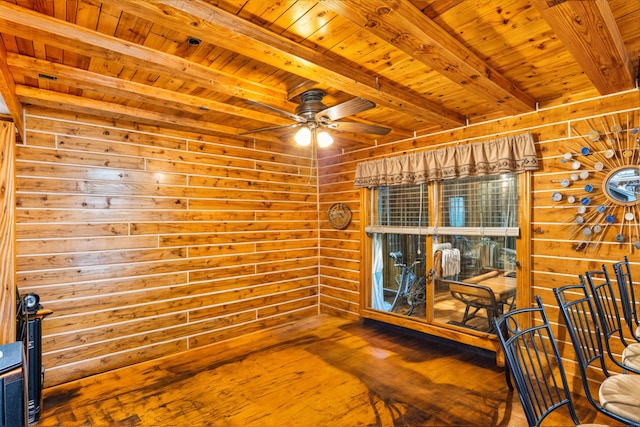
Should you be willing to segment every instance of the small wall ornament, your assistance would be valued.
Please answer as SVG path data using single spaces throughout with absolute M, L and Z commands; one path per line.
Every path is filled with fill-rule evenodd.
M 560 184 L 560 188 L 552 194 L 552 201 L 574 209 L 575 213 L 566 222 L 570 227 L 570 238 L 579 240 L 575 250 L 596 249 L 603 242 L 610 242 L 629 246 L 630 253 L 633 249 L 640 250 L 640 133 L 638 125 L 638 118 L 624 117 L 616 115 L 586 121 L 570 127 L 571 146 L 565 146 L 560 161 L 570 169 L 568 177 L 553 181 Z
M 352 218 L 352 214 L 350 208 L 342 203 L 335 203 L 329 208 L 328 213 L 328 219 L 330 224 L 333 228 L 341 230 L 346 228 L 349 224 Z

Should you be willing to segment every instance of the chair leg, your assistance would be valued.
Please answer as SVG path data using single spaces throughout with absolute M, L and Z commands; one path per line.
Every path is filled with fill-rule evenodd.
M 464 325 L 470 320 L 476 317 L 478 312 L 483 307 L 478 307 L 468 304 L 466 307 L 464 315 L 461 324 Z M 474 309 L 472 313 L 468 313 L 472 307 Z
M 471 319 L 474 316 L 469 316 L 469 311 L 471 307 L 471 306 L 467 304 L 465 308 L 465 313 L 464 311 L 463 317 L 461 323 L 463 325 L 465 325 L 467 321 Z
M 491 332 L 495 332 L 495 328 L 493 322 L 493 318 L 499 318 L 501 314 L 498 309 L 497 309 L 486 307 L 488 324 L 489 328 L 488 332 L 493 333 Z

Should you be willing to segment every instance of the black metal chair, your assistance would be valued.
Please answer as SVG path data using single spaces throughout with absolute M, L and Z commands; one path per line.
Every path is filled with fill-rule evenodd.
M 500 344 L 504 352 L 506 364 L 514 380 L 521 403 L 529 426 L 538 426 L 554 411 L 562 407 L 566 407 L 574 423 L 579 425 L 579 420 L 573 403 L 559 352 L 545 311 L 539 296 L 536 296 L 537 307 L 518 309 L 509 312 L 494 321 Z
M 622 369 L 630 371 L 640 375 L 640 343 L 636 342 L 628 343 L 624 335 L 623 327 L 616 300 L 606 267 L 604 264 L 601 270 L 586 272 L 587 281 L 591 291 L 591 295 L 598 314 L 605 349 L 611 361 Z M 620 357 L 615 354 L 615 349 L 622 349 Z M 584 283 L 584 277 L 580 276 L 581 283 Z M 614 348 L 616 342 L 622 344 Z
M 626 425 L 640 426 L 640 400 L 638 396 L 640 388 L 640 375 L 629 374 L 627 375 L 611 373 L 606 366 L 601 334 L 593 305 L 584 281 L 577 285 L 571 285 L 553 289 L 576 354 L 576 360 L 578 364 L 586 397 L 592 406 L 602 413 Z M 591 387 L 598 383 L 598 401 L 594 397 Z
M 624 260 L 620 262 L 613 264 L 613 268 L 618 286 L 625 322 L 632 336 L 640 343 L 640 321 L 637 310 L 637 302 L 635 296 L 634 284 L 631 273 L 628 257 L 624 255 Z

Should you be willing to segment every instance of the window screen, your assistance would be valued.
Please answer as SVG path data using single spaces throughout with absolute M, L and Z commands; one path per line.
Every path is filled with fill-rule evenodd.
M 440 201 L 443 227 L 451 227 L 441 234 L 439 243 L 450 243 L 452 248 L 460 250 L 460 274 L 454 279 L 461 280 L 494 269 L 510 271 L 515 268 L 515 248 L 518 225 L 518 189 L 517 174 L 504 174 L 479 177 L 473 177 L 442 181 Z
M 518 227 L 517 213 L 518 209 L 517 178 L 515 174 L 504 174 L 479 177 L 472 177 L 460 179 L 442 181 L 442 225 L 450 227 L 474 227 L 479 228 L 488 227 Z
M 376 221 L 376 225 L 400 227 L 425 227 L 429 225 L 428 220 L 428 194 L 426 184 L 419 185 L 406 185 L 383 187 L 378 187 L 378 209 Z

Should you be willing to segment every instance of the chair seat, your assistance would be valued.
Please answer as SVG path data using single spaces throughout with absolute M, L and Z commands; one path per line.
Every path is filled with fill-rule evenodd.
M 635 336 L 636 338 L 640 339 L 640 326 L 638 326 L 635 331 Z
M 640 375 L 617 375 L 606 378 L 602 383 L 599 390 L 599 399 L 602 407 L 611 412 L 636 422 L 640 424 Z
M 625 348 L 622 354 L 622 361 L 623 365 L 624 365 L 637 370 L 640 371 L 640 343 L 631 344 Z

